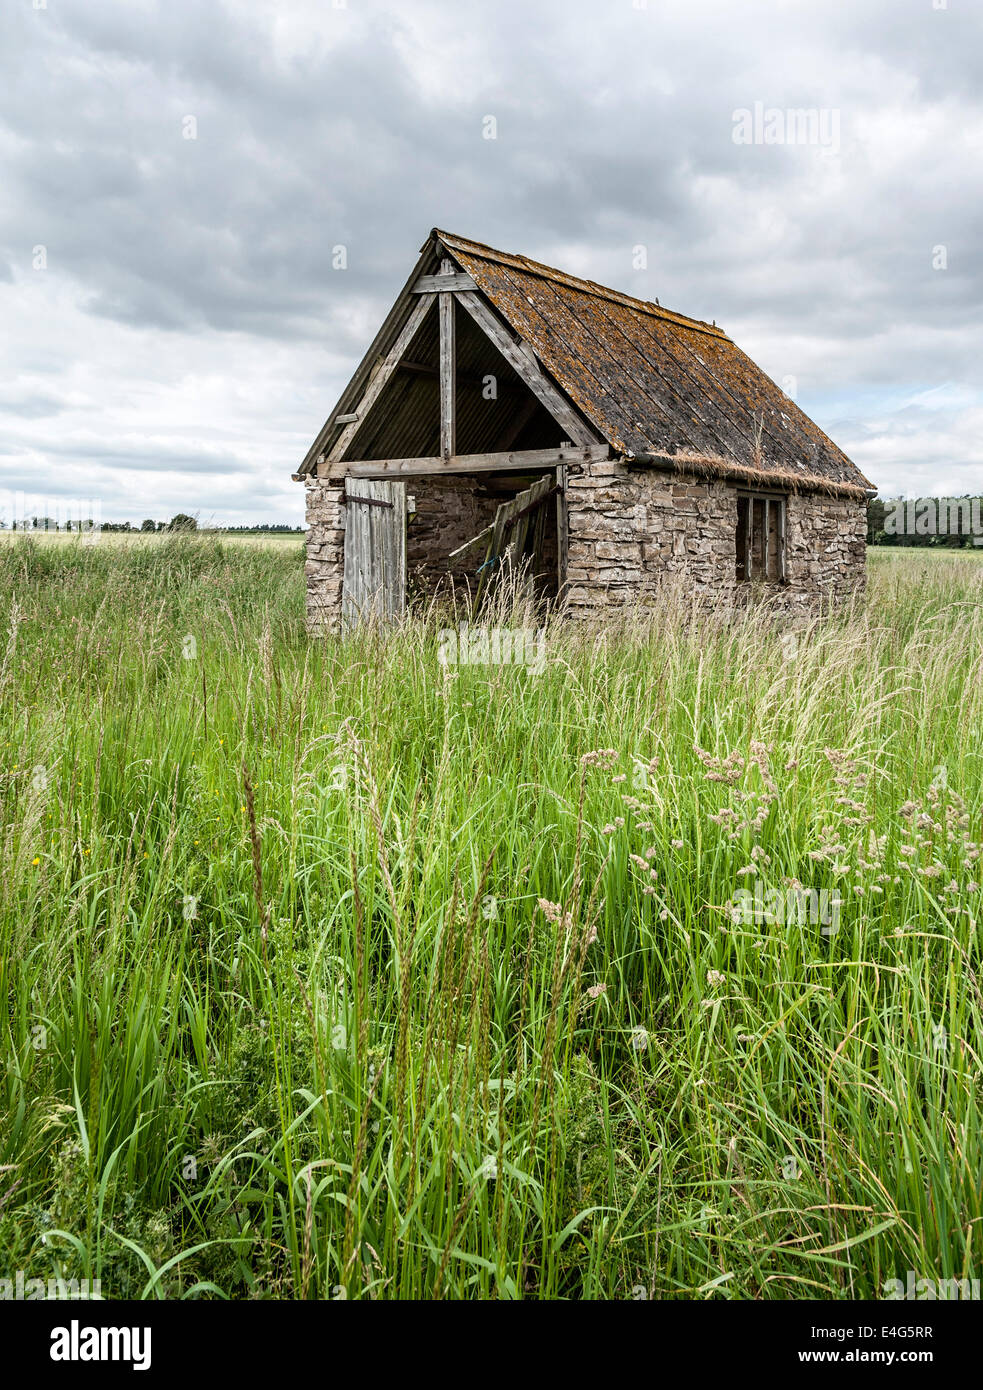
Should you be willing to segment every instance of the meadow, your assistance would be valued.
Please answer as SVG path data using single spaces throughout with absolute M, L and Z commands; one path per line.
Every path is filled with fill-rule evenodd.
M 871 551 L 869 601 L 792 633 L 750 615 L 729 624 L 670 598 L 650 623 L 591 633 L 551 624 L 541 664 L 442 664 L 438 622 L 413 620 L 391 635 L 308 641 L 303 628 L 303 546 L 161 536 L 141 543 L 46 544 L 24 537 L 0 547 L 0 1059 L 0 1277 L 99 1279 L 103 1298 L 841 1299 L 881 1297 L 892 1278 L 978 1279 L 982 1264 L 980 869 L 983 570 L 976 555 Z

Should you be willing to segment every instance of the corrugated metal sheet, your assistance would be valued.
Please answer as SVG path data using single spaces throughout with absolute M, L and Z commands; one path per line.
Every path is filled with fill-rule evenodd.
M 438 388 L 439 326 L 436 304 L 425 317 L 404 358 L 406 366 L 397 370 L 369 412 L 345 457 L 350 460 L 437 456 L 440 448 L 439 392 Z M 457 384 L 456 412 L 458 452 L 479 453 L 492 450 L 515 416 L 518 402 L 525 404 L 529 397 L 528 387 L 459 305 L 456 312 Z M 533 448 L 557 442 L 562 432 L 540 406 L 523 432 L 522 446 Z M 487 375 L 495 378 L 495 394 L 490 398 L 483 388 Z
M 432 235 L 449 252 L 585 416 L 618 452 L 681 455 L 719 461 L 757 472 L 869 489 L 870 485 L 858 468 L 790 398 L 738 348 L 722 329 L 534 262 L 435 229 Z

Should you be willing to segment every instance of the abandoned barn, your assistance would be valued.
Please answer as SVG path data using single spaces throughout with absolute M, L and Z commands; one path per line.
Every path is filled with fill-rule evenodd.
M 417 597 L 429 598 L 456 587 L 478 601 L 507 566 L 540 597 L 563 600 L 567 612 L 584 617 L 644 603 L 670 575 L 713 604 L 763 598 L 781 610 L 808 611 L 842 602 L 865 583 L 866 501 L 875 491 L 853 463 L 719 328 L 531 261 L 434 229 L 402 293 L 294 477 L 307 485 L 307 614 L 313 630 L 331 630 L 366 617 L 391 620 Z

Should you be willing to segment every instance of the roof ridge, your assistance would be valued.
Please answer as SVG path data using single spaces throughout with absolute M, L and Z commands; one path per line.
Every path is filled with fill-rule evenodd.
M 720 327 L 611 288 L 537 261 L 518 253 L 502 252 L 488 245 L 433 227 L 431 235 L 450 247 L 473 253 L 482 259 L 493 260 L 506 266 L 510 265 L 532 275 L 587 292 L 592 295 L 630 306 L 659 319 L 703 332 L 726 341 L 731 341 L 728 334 Z

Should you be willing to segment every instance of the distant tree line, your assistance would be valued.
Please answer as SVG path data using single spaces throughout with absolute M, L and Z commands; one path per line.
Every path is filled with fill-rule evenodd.
M 270 524 L 229 526 L 218 528 L 226 532 L 235 533 L 267 533 L 302 534 L 306 528 L 299 525 L 291 526 L 285 523 Z
M 200 527 L 196 518 L 180 512 L 167 522 L 145 519 L 138 528 L 131 526 L 130 522 L 107 525 L 102 529 L 123 531 L 130 530 L 138 530 L 142 532 L 185 532 L 202 530 L 226 533 L 303 533 L 304 528 L 300 526 L 291 526 L 285 523 L 265 523 L 249 525 L 217 525 L 213 527 Z
M 131 533 L 156 533 L 210 531 L 225 533 L 260 534 L 270 533 L 303 534 L 304 528 L 300 526 L 291 526 L 285 523 L 269 523 L 201 528 L 196 518 L 187 514 L 178 513 L 168 521 L 147 519 L 138 524 L 125 521 L 99 523 L 99 529 L 106 532 Z M 24 518 L 10 523 L 10 529 L 26 531 L 56 531 L 71 532 L 92 531 L 95 527 L 93 520 L 65 520 L 59 523 L 55 518 L 37 516 Z M 7 529 L 7 522 L 0 518 L 0 529 Z
M 105 525 L 102 529 L 119 531 L 136 530 L 143 532 L 185 532 L 202 530 L 226 533 L 283 533 L 287 534 L 303 533 L 304 528 L 300 526 L 291 526 L 285 523 L 265 523 L 249 525 L 221 525 L 201 528 L 196 518 L 179 512 L 168 522 L 145 519 L 139 527 L 132 526 L 129 522 Z
M 9 524 L 9 529 L 15 531 L 92 531 L 96 524 L 92 519 L 65 520 L 60 522 L 55 518 L 44 516 L 33 516 L 14 519 Z M 0 529 L 8 529 L 8 522 L 0 517 Z

